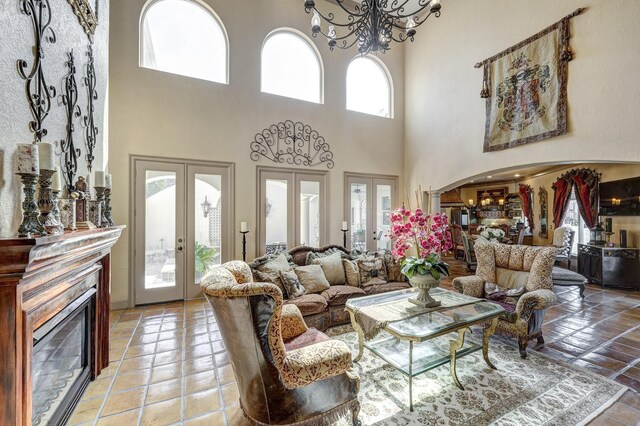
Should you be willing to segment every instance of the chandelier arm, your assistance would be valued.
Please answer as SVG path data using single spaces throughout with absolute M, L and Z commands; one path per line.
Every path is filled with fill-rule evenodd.
M 361 21 L 366 17 L 363 15 L 349 15 L 347 20 L 350 22 L 344 23 L 334 22 L 335 16 L 332 12 L 325 16 L 318 11 L 318 14 L 323 20 L 332 25 L 340 27 L 348 27 Z
M 352 16 L 366 16 L 367 12 L 362 8 L 361 7 L 356 5 L 355 9 L 353 11 L 349 9 L 342 4 L 345 0 L 336 0 L 336 4 L 345 12 L 349 15 Z M 313 9 L 317 12 L 322 16 L 316 7 Z M 335 15 L 332 13 L 328 14 L 331 15 Z
M 321 30 L 318 31 L 318 34 L 320 34 L 327 38 L 330 38 L 336 41 L 336 42 L 348 39 L 350 37 L 355 34 L 356 30 L 354 29 L 349 33 L 345 35 L 338 37 L 331 37 L 326 33 Z M 351 46 L 353 45 L 352 43 Z
M 393 0 L 389 9 L 384 12 L 388 14 L 392 15 L 398 12 L 404 13 L 405 7 L 410 1 L 411 0 Z M 423 9 L 422 7 L 418 9 L 418 12 L 422 10 Z

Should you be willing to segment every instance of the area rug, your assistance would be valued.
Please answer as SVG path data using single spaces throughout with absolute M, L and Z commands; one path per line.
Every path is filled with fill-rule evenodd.
M 498 370 L 491 370 L 484 361 L 480 351 L 458 359 L 457 368 L 458 377 L 466 390 L 461 390 L 455 386 L 449 371 L 449 363 L 415 377 L 413 384 L 414 412 L 409 412 L 408 378 L 397 370 L 365 348 L 363 358 L 355 366 L 361 377 L 360 401 L 361 405 L 360 419 L 364 425 L 470 425 L 531 426 L 546 425 L 569 426 L 586 424 L 620 398 L 627 388 L 622 385 L 603 377 L 542 355 L 530 352 L 526 361 L 520 358 L 517 348 L 502 339 L 493 337 L 490 346 L 490 357 Z M 358 343 L 357 334 L 347 325 L 328 329 L 327 334 L 333 338 L 346 342 L 356 355 Z M 436 339 L 435 344 L 448 348 L 450 337 Z M 477 340 L 480 333 L 474 333 L 470 340 Z

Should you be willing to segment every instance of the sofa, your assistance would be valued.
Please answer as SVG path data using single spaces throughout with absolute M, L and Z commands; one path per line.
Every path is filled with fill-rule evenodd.
M 543 344 L 542 328 L 545 312 L 557 300 L 553 291 L 552 272 L 557 252 L 556 248 L 487 243 L 474 245 L 477 262 L 475 275 L 455 278 L 452 283 L 457 292 L 479 298 L 486 298 L 504 308 L 505 312 L 499 319 L 496 333 L 517 339 L 521 357 L 526 359 L 526 349 L 528 341 L 536 339 Z
M 337 419 L 356 425 L 359 411 L 358 393 L 360 382 L 359 376 L 353 367 L 351 350 L 344 342 L 330 339 L 320 331 L 307 327 L 299 310 L 294 304 L 283 305 L 282 291 L 274 284 L 253 282 L 252 272 L 245 262 L 233 261 L 211 269 L 202 280 L 201 288 L 214 312 L 226 347 L 229 353 L 237 384 L 242 412 L 252 425 L 328 425 Z
M 323 331 L 334 326 L 351 323 L 349 315 L 345 310 L 345 302 L 351 298 L 359 297 L 410 288 L 410 284 L 404 280 L 404 276 L 399 276 L 399 267 L 394 267 L 396 274 L 388 274 L 390 279 L 385 282 L 381 282 L 369 285 L 332 285 L 324 291 L 315 293 L 307 293 L 297 297 L 290 298 L 285 296 L 284 305 L 294 305 L 301 311 L 307 326 Z M 339 252 L 344 259 L 356 259 L 360 256 L 372 256 L 386 259 L 387 264 L 391 262 L 390 253 L 354 253 L 341 246 L 335 244 L 319 248 L 300 246 L 287 251 L 287 255 L 292 267 L 307 265 L 310 252 L 320 255 L 327 253 L 335 253 Z M 260 277 L 259 264 L 255 261 L 249 264 L 254 271 L 254 279 L 259 280 Z

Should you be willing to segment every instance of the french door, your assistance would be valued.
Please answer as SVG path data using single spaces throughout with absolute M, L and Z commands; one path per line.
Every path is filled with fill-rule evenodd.
M 229 164 L 216 164 L 153 159 L 134 158 L 132 164 L 134 180 L 134 275 L 133 280 L 134 300 L 136 305 L 196 298 L 201 294 L 199 286 L 200 280 L 209 268 L 231 259 L 233 255 L 233 232 L 231 224 L 233 211 L 233 166 Z
M 302 245 L 317 247 L 326 244 L 327 220 L 327 173 L 323 171 L 306 171 L 266 168 L 258 168 L 258 216 L 259 254 L 269 254 L 284 251 L 295 246 Z
M 350 234 L 348 241 L 349 248 L 365 251 L 375 251 L 385 249 L 391 250 L 391 241 L 387 234 L 390 227 L 390 212 L 398 207 L 398 177 L 345 173 L 345 220 L 349 226 Z

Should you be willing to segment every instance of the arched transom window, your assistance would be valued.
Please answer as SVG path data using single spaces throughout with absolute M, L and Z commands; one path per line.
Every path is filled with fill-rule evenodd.
M 384 64 L 378 58 L 367 56 L 361 56 L 354 59 L 349 66 L 347 73 L 347 109 L 350 110 L 368 114 L 391 118 L 393 111 L 393 87 L 390 75 Z
M 145 6 L 142 13 L 140 35 L 140 65 L 144 67 L 180 75 L 228 84 L 228 41 L 226 32 L 220 20 L 211 8 L 197 0 L 150 0 Z
M 262 48 L 261 87 L 262 92 L 318 103 L 323 103 L 323 68 L 321 59 L 315 47 L 307 37 L 294 30 L 279 29 L 269 34 L 265 40 Z

